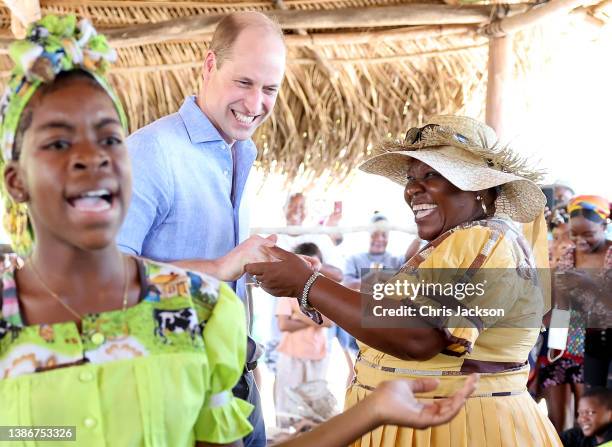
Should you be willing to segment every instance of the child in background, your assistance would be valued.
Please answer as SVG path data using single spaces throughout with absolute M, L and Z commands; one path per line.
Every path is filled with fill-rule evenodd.
M 328 361 L 326 328 L 333 324 L 330 320 L 324 319 L 323 325 L 318 325 L 301 313 L 297 300 L 288 298 L 280 298 L 277 303 L 276 314 L 279 328 L 282 334 L 280 343 L 277 348 L 278 355 L 275 385 L 275 404 L 277 415 L 277 424 L 281 427 L 288 427 L 291 422 L 292 407 L 288 397 L 287 390 L 307 382 L 326 379 Z M 312 243 L 304 243 L 299 245 L 294 249 L 294 253 L 313 257 L 322 262 L 322 254 L 316 245 Z M 325 274 L 325 269 L 323 265 L 321 273 Z
M 601 387 L 588 388 L 578 402 L 578 416 L 577 420 L 579 427 L 574 428 L 567 430 L 560 435 L 564 447 L 577 447 L 612 446 L 612 390 Z

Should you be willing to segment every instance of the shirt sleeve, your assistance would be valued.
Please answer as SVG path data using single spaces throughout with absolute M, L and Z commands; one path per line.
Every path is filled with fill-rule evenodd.
M 245 315 L 242 303 L 229 286 L 222 282 L 218 282 L 218 295 L 214 307 L 208 306 L 210 313 L 204 324 L 203 335 L 209 366 L 210 375 L 207 382 L 209 390 L 206 401 L 195 424 L 195 436 L 197 440 L 212 443 L 225 444 L 241 439 L 252 431 L 252 427 L 248 420 L 248 416 L 253 409 L 252 405 L 232 395 L 232 389 L 238 381 L 244 369 L 246 352 L 246 326 Z M 204 276 L 200 295 L 210 302 L 210 284 Z M 207 306 L 204 304 L 204 315 Z
M 122 251 L 137 255 L 142 255 L 143 244 L 152 229 L 160 225 L 167 216 L 171 207 L 171 198 L 173 194 L 172 174 L 162 147 L 151 130 L 143 129 L 130 136 L 127 141 L 132 169 L 132 195 L 127 214 L 117 238 L 118 245 Z
M 357 267 L 357 261 L 356 263 L 357 256 L 355 255 L 349 257 L 346 262 L 344 272 L 345 279 L 351 279 L 355 280 L 360 279 L 360 273 Z

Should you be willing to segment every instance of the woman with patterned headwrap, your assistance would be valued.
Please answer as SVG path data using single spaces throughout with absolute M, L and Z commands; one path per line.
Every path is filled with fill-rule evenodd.
M 571 300 L 580 306 L 586 318 L 586 331 L 584 341 L 584 381 L 587 387 L 600 386 L 612 388 L 612 347 L 610 343 L 612 336 L 610 314 L 612 307 L 610 300 L 610 290 L 612 290 L 612 241 L 606 239 L 606 229 L 610 216 L 609 201 L 603 197 L 592 195 L 581 195 L 571 199 L 568 205 L 570 217 L 570 237 L 574 244 L 561 257 L 557 268 L 565 272 L 564 279 L 578 286 L 568 291 Z M 589 315 L 596 315 L 606 320 L 593 320 Z
M 39 431 L 39 439 L 53 437 L 85 446 L 202 445 L 235 443 L 252 430 L 247 418 L 251 405 L 234 397 L 230 391 L 240 376 L 245 360 L 245 316 L 240 300 L 224 282 L 169 266 L 121 254 L 114 240 L 126 213 L 131 193 L 130 166 L 124 139 L 128 124 L 122 106 L 103 75 L 117 55 L 87 21 L 77 22 L 75 17 L 48 16 L 30 26 L 26 40 L 13 43 L 9 52 L 16 65 L 2 101 L 0 139 L 4 177 L 5 220 L 15 248 L 23 254 L 31 253 L 21 269 L 9 268 L 0 275 L 0 427 L 64 426 L 68 429 Z M 33 433 L 14 430 L 2 435 L 16 441 L 32 439 Z

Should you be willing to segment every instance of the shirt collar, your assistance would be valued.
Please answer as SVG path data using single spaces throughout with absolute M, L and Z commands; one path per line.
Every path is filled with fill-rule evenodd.
M 219 132 L 200 108 L 197 104 L 195 96 L 188 96 L 184 101 L 179 110 L 179 114 L 183 121 L 191 141 L 193 144 L 207 142 L 224 141 Z
M 231 148 L 225 141 L 210 120 L 197 104 L 195 96 L 188 96 L 184 101 L 178 112 L 184 123 L 192 144 L 211 142 L 222 142 L 226 147 Z M 256 155 L 256 149 L 252 139 L 246 140 L 238 140 L 234 142 L 234 149 L 243 151 L 248 150 L 251 159 L 251 165 Z

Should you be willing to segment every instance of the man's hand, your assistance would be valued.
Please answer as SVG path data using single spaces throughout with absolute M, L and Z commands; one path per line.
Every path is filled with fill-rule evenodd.
M 245 265 L 249 263 L 265 262 L 273 260 L 269 253 L 263 247 L 272 247 L 276 245 L 277 235 L 271 235 L 265 238 L 257 235 L 253 235 L 244 241 L 227 254 L 216 260 L 216 276 L 223 281 L 234 281 L 241 277 L 245 272 Z
M 432 391 L 437 387 L 439 381 L 429 378 L 412 380 L 404 379 L 382 382 L 369 397 L 374 401 L 374 410 L 379 414 L 382 424 L 411 427 L 419 429 L 443 424 L 451 420 L 463 407 L 467 398 L 472 394 L 476 387 L 479 377 L 475 374 L 468 377 L 462 389 L 451 396 L 443 399 L 436 399 L 431 402 L 424 403 L 420 402 L 415 398 L 414 393 L 422 393 Z

